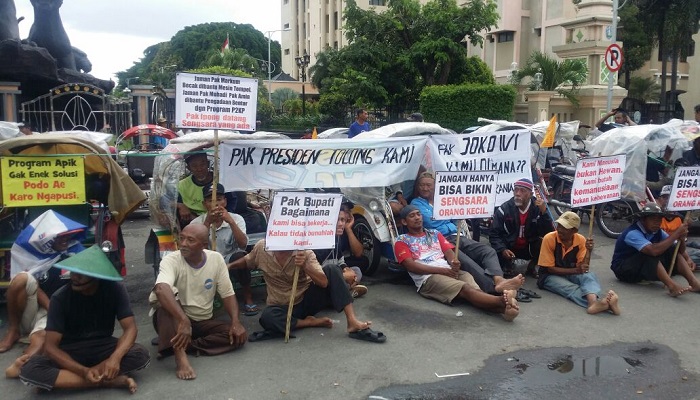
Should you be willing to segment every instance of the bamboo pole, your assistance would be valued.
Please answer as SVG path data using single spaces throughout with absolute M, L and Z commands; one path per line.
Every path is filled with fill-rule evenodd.
M 681 242 L 682 239 L 679 239 L 676 244 L 672 258 L 671 263 L 669 270 L 669 276 L 671 276 L 675 265 L 679 250 Z M 687 225 L 690 220 L 690 215 L 691 215 L 690 211 L 686 211 L 686 214 L 683 223 Z
M 214 129 L 214 168 L 212 184 L 211 205 L 215 208 L 216 206 L 217 188 L 219 177 L 219 144 L 218 129 Z M 212 252 L 217 250 L 216 239 L 216 227 L 214 223 L 210 225 L 211 248 Z
M 285 343 L 288 343 L 290 334 L 292 313 L 294 305 L 295 295 L 296 293 L 300 267 L 296 265 L 295 261 L 295 269 L 294 273 L 293 280 L 288 309 L 286 321 L 285 332 Z M 296 251 L 293 255 L 295 257 L 296 255 Z

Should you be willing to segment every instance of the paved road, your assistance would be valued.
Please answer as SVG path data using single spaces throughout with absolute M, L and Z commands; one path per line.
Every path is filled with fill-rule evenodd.
M 623 316 L 587 315 L 583 309 L 555 295 L 538 290 L 532 279 L 525 286 L 541 294 L 542 298 L 521 306 L 521 315 L 512 323 L 506 323 L 500 317 L 479 312 L 465 303 L 452 307 L 421 298 L 408 280 L 383 268 L 366 282 L 370 289 L 369 294 L 355 302 L 359 317 L 373 320 L 373 326 L 388 335 L 387 343 L 380 345 L 347 339 L 343 315 L 328 311 L 322 314 L 341 321 L 332 329 L 312 329 L 301 331 L 287 345 L 281 341 L 249 343 L 240 351 L 215 357 L 202 357 L 191 360 L 199 378 L 190 382 L 178 381 L 174 375 L 173 358 L 156 361 L 135 376 L 140 388 L 134 398 L 183 399 L 259 399 L 474 398 L 530 398 L 587 397 L 642 398 L 687 398 L 696 396 L 700 369 L 700 324 L 697 319 L 700 296 L 692 293 L 672 300 L 660 286 L 627 285 L 617 282 L 607 266 L 611 257 L 613 242 L 596 232 L 597 246 L 591 261 L 604 289 L 615 289 L 620 296 Z M 143 247 L 151 222 L 143 219 L 125 222 L 128 270 L 127 285 L 139 327 L 138 341 L 156 352 L 149 343 L 154 334 L 148 315 L 146 298 L 153 282 L 152 269 L 143 263 Z M 562 370 L 560 364 L 567 356 L 571 358 L 570 370 L 579 371 L 583 359 L 621 368 L 621 356 L 659 367 L 664 373 L 641 373 L 634 367 L 630 373 L 604 379 L 594 374 L 572 382 L 555 381 L 550 391 L 536 371 Z M 16 381 L 0 380 L 0 399 L 29 399 L 37 394 Z M 51 399 L 95 399 L 97 392 L 52 392 Z M 111 389 L 98 392 L 102 399 L 121 399 L 127 394 L 121 390 Z M 6 365 L 20 353 L 19 345 L 9 353 L 0 355 L 0 364 Z M 257 317 L 240 317 L 249 331 L 258 330 Z M 513 379 L 529 367 L 535 383 Z M 256 301 L 263 303 L 265 288 L 254 288 Z M 473 375 L 449 379 L 435 376 L 467 372 Z M 653 348 L 654 352 L 638 353 L 645 348 Z M 5 319 L 6 310 L 2 306 L 0 318 Z M 506 361 L 516 357 L 520 362 Z

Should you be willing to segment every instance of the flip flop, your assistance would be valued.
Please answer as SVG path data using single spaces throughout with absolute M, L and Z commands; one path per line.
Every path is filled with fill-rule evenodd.
M 349 333 L 348 334 L 349 337 L 354 339 L 376 343 L 383 343 L 386 341 L 387 337 L 381 332 L 374 331 L 369 328 Z
M 526 294 L 519 289 L 517 292 L 516 296 L 516 300 L 520 303 L 527 303 L 532 302 L 532 299 Z
M 257 331 L 252 333 L 248 338 L 248 342 L 255 342 L 267 340 L 280 338 L 284 338 L 284 333 L 268 331 L 266 330 L 264 331 Z M 297 336 L 290 334 L 289 338 L 294 338 Z
M 531 298 L 540 299 L 541 297 L 539 294 L 531 290 L 523 288 L 521 288 L 518 290 L 523 292 L 522 293 Z
M 244 307 L 244 315 L 247 316 L 253 316 L 257 315 L 260 311 L 256 304 L 245 304 Z

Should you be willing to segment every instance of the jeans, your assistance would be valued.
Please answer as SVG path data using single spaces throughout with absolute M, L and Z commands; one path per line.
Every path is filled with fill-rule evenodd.
M 600 285 L 596 276 L 593 272 L 587 272 L 589 273 L 562 276 L 549 274 L 543 279 L 542 287 L 547 290 L 562 296 L 585 308 L 589 306 L 586 295 L 590 294 L 594 294 L 599 297 L 601 290 Z

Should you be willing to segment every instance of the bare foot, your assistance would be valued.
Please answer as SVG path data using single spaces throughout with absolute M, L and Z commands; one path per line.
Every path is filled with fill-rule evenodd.
M 610 306 L 608 302 L 608 298 L 602 300 L 598 300 L 588 307 L 587 310 L 588 314 L 595 314 L 606 311 L 610 309 Z
M 371 321 L 367 321 L 365 322 L 357 320 L 356 320 L 352 322 L 348 322 L 347 331 L 348 332 L 354 332 L 366 329 L 370 327 L 372 323 Z
M 137 391 L 138 386 L 134 379 L 129 377 L 125 375 L 120 375 L 109 381 L 104 381 L 103 384 L 104 387 L 119 388 L 127 388 L 132 395 Z
M 11 379 L 18 378 L 20 373 L 21 367 L 27 362 L 30 357 L 28 354 L 24 354 L 19 357 L 7 368 L 5 372 L 6 374 L 6 378 Z
M 495 291 L 498 293 L 503 293 L 504 290 L 516 290 L 520 288 L 525 282 L 525 278 L 522 274 L 518 274 L 518 275 L 514 277 L 509 279 L 501 278 L 495 286 Z
M 184 351 L 175 351 L 176 371 L 176 375 L 178 379 L 185 380 L 192 380 L 196 378 L 196 374 L 194 370 L 190 364 L 186 354 Z
M 8 352 L 20 338 L 19 330 L 8 330 L 8 331 L 3 339 L 0 343 L 0 353 Z
M 333 322 L 330 318 L 326 317 L 317 318 L 313 316 L 309 316 L 305 318 L 304 317 L 304 321 L 308 323 L 307 327 L 317 327 L 332 328 L 333 326 Z
M 610 311 L 615 315 L 619 315 L 621 314 L 621 310 L 618 303 L 619 299 L 617 294 L 614 291 L 610 290 L 607 295 L 606 297 L 607 303 L 608 301 Z
M 503 314 L 503 319 L 509 322 L 514 320 L 518 316 L 519 312 L 519 307 L 516 299 L 517 291 L 515 290 L 504 290 L 502 297 L 505 304 L 505 310 Z
M 684 294 L 692 289 L 691 287 L 682 287 L 675 283 L 671 286 L 669 286 L 669 292 L 668 294 L 672 297 L 676 297 L 680 296 Z

